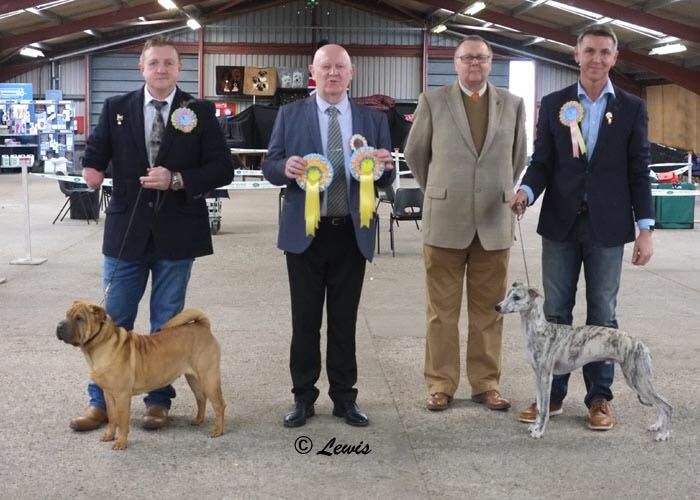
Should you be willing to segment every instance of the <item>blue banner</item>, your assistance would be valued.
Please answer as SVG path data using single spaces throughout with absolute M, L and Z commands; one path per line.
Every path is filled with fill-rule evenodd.
M 33 100 L 33 87 L 31 83 L 0 83 L 0 100 Z

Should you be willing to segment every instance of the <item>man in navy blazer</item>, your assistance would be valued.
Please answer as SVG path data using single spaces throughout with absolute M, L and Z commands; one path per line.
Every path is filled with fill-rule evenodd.
M 116 324 L 131 331 L 150 273 L 151 277 L 150 318 L 151 332 L 157 331 L 165 322 L 183 309 L 187 287 L 194 258 L 213 253 L 205 193 L 212 189 L 230 183 L 234 172 L 231 156 L 215 117 L 214 104 L 193 97 L 177 88 L 177 79 L 181 66 L 176 48 L 166 38 L 154 38 L 146 42 L 140 58 L 139 67 L 145 79 L 145 86 L 139 90 L 105 100 L 97 128 L 89 136 L 83 163 L 83 176 L 90 187 L 98 189 L 102 183 L 108 164 L 112 162 L 113 182 L 112 196 L 106 212 L 103 245 L 104 260 L 103 281 L 106 292 L 105 308 Z M 82 431 L 95 429 L 107 420 L 106 403 L 101 388 L 90 382 L 88 389 L 90 400 L 86 413 L 70 422 L 71 428 Z M 154 429 L 164 426 L 175 390 L 170 386 L 149 393 L 145 399 L 147 410 L 143 423 L 145 428 Z
M 511 206 L 519 216 L 545 191 L 537 232 L 542 236 L 542 272 L 545 297 L 545 314 L 550 322 L 571 325 L 580 270 L 583 265 L 586 284 L 587 324 L 617 328 L 616 301 L 620 280 L 624 244 L 633 241 L 632 264 L 644 266 L 653 254 L 652 234 L 654 217 L 648 170 L 650 156 L 647 135 L 647 112 L 643 101 L 611 84 L 608 74 L 617 58 L 617 37 L 607 25 L 598 25 L 584 30 L 578 38 L 574 56 L 580 67 L 580 79 L 578 83 L 543 98 L 538 121 L 534 155 Z M 587 427 L 596 430 L 609 430 L 614 424 L 609 402 L 612 398 L 613 364 L 600 362 L 585 365 L 582 370 L 587 391 L 585 403 L 589 409 Z M 560 414 L 570 374 L 554 376 L 551 393 L 550 414 Z M 583 110 L 579 125 L 584 147 L 580 147 L 572 136 L 569 118 L 577 116 Z M 518 418 L 524 422 L 535 422 L 536 402 Z M 639 229 L 635 239 L 635 219 Z
M 350 176 L 351 135 L 360 133 L 367 141 L 368 145 L 376 148 L 375 157 L 385 165 L 384 174 L 375 182 L 378 187 L 392 184 L 395 174 L 389 149 L 391 144 L 388 123 L 385 114 L 353 103 L 346 95 L 354 70 L 349 55 L 343 47 L 331 44 L 322 46 L 316 53 L 310 71 L 317 84 L 316 95 L 281 107 L 276 119 L 263 168 L 264 177 L 273 184 L 286 186 L 278 237 L 278 247 L 285 251 L 290 287 L 293 327 L 290 362 L 295 408 L 283 418 L 285 427 L 297 427 L 305 424 L 307 418 L 314 415 L 314 404 L 319 394 L 316 384 L 321 370 L 320 337 L 324 301 L 327 297 L 327 371 L 330 387 L 329 394 L 334 403 L 333 414 L 344 418 L 349 425 L 368 426 L 368 418 L 356 404 L 357 365 L 355 351 L 355 327 L 366 262 L 373 257 L 376 221 L 372 219 L 369 227 L 361 227 L 359 209 L 359 183 Z M 305 226 L 305 192 L 295 183 L 306 167 L 304 156 L 311 153 L 323 154 L 332 161 L 336 181 L 321 196 L 321 222 L 313 236 L 306 235 Z M 342 146 L 332 147 L 339 134 L 342 138 Z M 330 195 L 338 188 L 339 196 Z

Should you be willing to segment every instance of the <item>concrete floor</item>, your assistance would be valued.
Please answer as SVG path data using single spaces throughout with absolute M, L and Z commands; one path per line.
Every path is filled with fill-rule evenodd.
M 616 428 L 603 433 L 586 430 L 581 373 L 574 374 L 563 415 L 553 419 L 543 440 L 532 440 L 515 415 L 533 400 L 532 376 L 524 358 L 518 317 L 508 316 L 505 323 L 502 392 L 514 403 L 511 412 L 493 413 L 469 400 L 470 390 L 464 374 L 453 408 L 438 414 L 424 409 L 424 273 L 419 232 L 409 223 L 397 229 L 397 256 L 390 257 L 387 231 L 381 233 L 383 252 L 368 266 L 357 328 L 359 403 L 372 419 L 369 428 L 353 429 L 332 416 L 324 373 L 315 416 L 304 428 L 284 429 L 280 421 L 292 402 L 288 365 L 290 330 L 289 292 L 283 255 L 276 247 L 277 190 L 237 192 L 223 202 L 223 230 L 214 237 L 216 255 L 197 260 L 189 288 L 188 305 L 206 311 L 222 346 L 224 395 L 228 405 L 226 434 L 217 440 L 206 437 L 212 414 L 200 429 L 187 425 L 194 412 L 194 399 L 184 381 L 179 380 L 169 428 L 150 433 L 138 427 L 143 406 L 139 397 L 134 399 L 128 450 L 116 453 L 94 433 L 79 434 L 68 429 L 68 421 L 84 409 L 87 368 L 81 352 L 55 339 L 55 326 L 75 298 L 100 302 L 102 225 L 72 219 L 50 224 L 64 199 L 54 181 L 31 178 L 32 256 L 49 258 L 41 266 L 11 266 L 9 260 L 25 256 L 24 223 L 19 175 L 0 174 L 0 280 L 0 306 L 2 367 L 0 493 L 1 498 L 193 497 L 212 498 L 395 498 L 492 498 L 496 497 L 533 498 L 696 498 L 700 465 L 699 379 L 700 371 L 700 263 L 698 245 L 700 230 L 660 230 L 655 232 L 656 256 L 646 268 L 633 268 L 626 253 L 618 311 L 622 327 L 645 341 L 654 355 L 657 388 L 674 406 L 674 435 L 669 443 L 654 443 L 645 428 L 654 418 L 654 410 L 639 405 L 633 392 L 618 378 L 614 384 Z M 531 281 L 540 283 L 540 243 L 535 231 L 537 207 L 521 223 Z M 368 444 L 372 452 L 366 455 L 323 456 L 315 453 L 332 439 L 345 444 Z M 526 278 L 518 242 L 511 256 L 511 280 Z M 313 440 L 313 450 L 304 456 L 294 450 L 295 441 L 303 435 Z M 141 311 L 136 328 L 147 331 L 147 305 Z M 577 324 L 585 320 L 580 304 L 575 311 Z M 386 207 L 382 208 L 383 229 L 388 229 Z

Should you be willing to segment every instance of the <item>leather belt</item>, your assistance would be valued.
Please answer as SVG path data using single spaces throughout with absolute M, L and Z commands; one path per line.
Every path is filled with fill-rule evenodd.
M 337 217 L 321 217 L 320 222 L 325 225 L 336 226 L 343 226 L 350 223 L 350 216 L 339 216 Z

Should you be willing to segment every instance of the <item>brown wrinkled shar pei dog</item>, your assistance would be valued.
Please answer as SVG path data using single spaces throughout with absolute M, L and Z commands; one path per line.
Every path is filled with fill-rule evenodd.
M 215 418 L 210 437 L 218 437 L 223 433 L 225 403 L 222 396 L 220 373 L 220 349 L 217 341 L 211 332 L 209 321 L 204 314 L 193 309 L 185 310 L 166 322 L 158 333 L 151 335 L 142 335 L 117 327 L 102 307 L 77 300 L 67 311 L 65 320 L 60 321 L 57 327 L 57 337 L 65 342 L 78 347 L 83 351 L 90 368 L 90 376 L 104 391 L 109 423 L 101 437 L 101 441 L 114 441 L 112 449 L 125 449 L 129 430 L 130 405 L 132 396 L 165 386 L 184 374 L 196 398 L 197 414 L 191 424 L 200 425 L 204 419 L 207 398 L 211 401 L 215 414 Z

